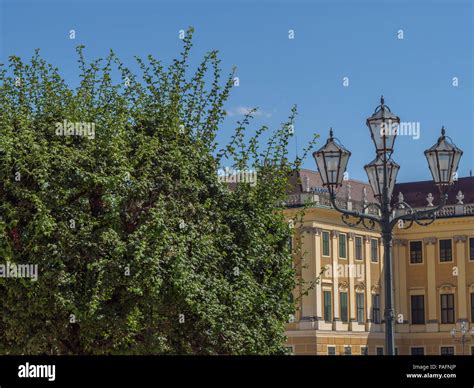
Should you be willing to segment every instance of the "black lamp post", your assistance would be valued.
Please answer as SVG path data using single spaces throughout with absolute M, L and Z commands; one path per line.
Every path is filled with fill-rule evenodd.
M 342 221 L 352 228 L 360 224 L 370 230 L 374 230 L 377 224 L 380 228 L 384 246 L 385 312 L 384 310 L 386 351 L 388 355 L 394 355 L 394 321 L 391 253 L 393 229 L 399 221 L 408 221 L 408 225 L 403 224 L 405 228 L 411 227 L 414 222 L 420 225 L 425 226 L 434 222 L 437 212 L 446 204 L 449 188 L 453 183 L 458 164 L 463 152 L 455 146 L 451 139 L 445 135 L 444 126 L 441 131 L 441 136 L 435 145 L 424 152 L 434 181 L 440 192 L 440 204 L 428 210 L 416 210 L 402 200 L 392 205 L 391 200 L 398 172 L 400 167 L 391 157 L 400 122 L 400 118 L 393 114 L 385 103 L 382 95 L 381 102 L 367 122 L 376 150 L 376 158 L 364 167 L 377 202 L 365 204 L 362 211 L 351 211 L 339 208 L 336 202 L 337 189 L 342 185 L 343 177 L 351 153 L 341 145 L 339 141 L 333 137 L 333 128 L 325 145 L 313 154 L 324 185 L 328 189 L 332 205 L 336 210 L 342 213 Z M 378 215 L 370 214 L 367 210 L 371 207 L 378 208 Z M 356 219 L 351 223 L 350 218 Z

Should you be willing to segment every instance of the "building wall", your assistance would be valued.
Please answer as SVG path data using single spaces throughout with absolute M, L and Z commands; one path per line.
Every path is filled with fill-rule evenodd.
M 471 304 L 470 294 L 474 292 L 474 260 L 470 260 L 469 239 L 474 239 L 474 217 L 470 216 L 442 218 L 438 219 L 431 225 L 426 227 L 415 225 L 409 229 L 399 229 L 395 230 L 394 251 L 396 269 L 394 289 L 395 293 L 397 313 L 402 315 L 404 323 L 397 322 L 396 331 L 402 334 L 404 344 L 402 348 L 413 346 L 425 346 L 427 354 L 439 354 L 441 345 L 451 346 L 455 345 L 449 332 L 455 327 L 459 330 L 461 321 L 472 323 Z M 411 309 L 411 295 L 423 295 L 425 304 L 425 324 L 412 324 Z M 441 319 L 441 294 L 454 294 L 454 323 L 443 323 Z M 421 241 L 423 262 L 414 264 L 410 262 L 410 245 L 411 241 Z M 452 261 L 440 262 L 440 240 L 451 240 L 452 248 Z M 455 354 L 462 354 L 462 345 L 457 343 Z M 465 350 L 465 354 L 471 354 L 469 343 Z
M 384 348 L 383 313 L 384 309 L 383 248 L 378 230 L 369 231 L 360 225 L 350 228 L 342 222 L 340 213 L 326 207 L 315 207 L 306 210 L 303 227 L 295 229 L 294 247 L 301 241 L 302 256 L 295 259 L 297 275 L 304 283 L 294 293 L 298 308 L 294 321 L 287 325 L 288 344 L 295 354 L 328 354 L 328 347 L 335 347 L 335 355 L 345 354 L 345 347 L 351 347 L 351 354 L 361 354 L 361 347 L 368 346 L 368 354 L 377 354 L 377 348 Z M 440 218 L 429 226 L 423 227 L 415 225 L 408 229 L 398 229 L 394 230 L 393 259 L 396 347 L 399 354 L 411 354 L 411 347 L 423 347 L 425 354 L 440 354 L 441 346 L 455 346 L 454 354 L 462 354 L 462 346 L 453 342 L 449 331 L 455 326 L 459 329 L 461 320 L 471 322 L 471 312 L 470 293 L 474 293 L 474 260 L 469 259 L 469 238 L 474 238 L 474 216 Z M 440 294 L 454 293 L 455 323 L 441 323 Z M 411 309 L 411 295 L 424 295 L 424 324 L 412 324 Z M 452 239 L 452 262 L 440 262 L 439 240 Z M 422 241 L 423 262 L 419 264 L 410 263 L 410 241 Z M 340 292 L 348 293 L 348 322 L 341 321 Z M 332 319 L 325 321 L 324 316 L 324 291 L 331 292 Z M 374 294 L 379 294 L 381 323 L 373 322 L 372 307 Z M 362 292 L 364 300 L 363 322 L 357 322 L 356 294 Z M 355 260 L 356 237 L 362 237 L 363 260 Z M 323 256 L 323 232 L 329 232 L 330 256 Z M 346 236 L 346 259 L 339 256 L 339 241 L 341 234 Z M 371 261 L 371 242 L 377 240 L 378 258 L 376 262 Z M 286 216 L 292 218 L 297 210 L 288 209 Z M 320 280 L 312 289 L 309 284 L 320 275 Z M 465 354 L 471 354 L 470 344 L 466 344 Z M 330 266 L 334 271 L 320 271 Z

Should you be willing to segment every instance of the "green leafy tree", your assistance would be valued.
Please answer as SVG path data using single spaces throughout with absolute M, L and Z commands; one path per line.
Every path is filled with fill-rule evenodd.
M 271 133 L 264 149 L 259 148 L 264 127 L 247 137 L 252 111 L 240 122 L 230 143 L 220 150 L 215 138 L 225 115 L 224 105 L 233 86 L 233 72 L 223 77 L 216 51 L 209 52 L 191 75 L 188 70 L 192 29 L 187 33 L 182 54 L 167 67 L 150 55 L 146 61 L 137 58 L 141 75 L 134 74 L 111 52 L 106 59 L 86 63 L 82 46 L 77 49 L 81 81 L 77 88 L 70 88 L 57 71 L 36 52 L 28 64 L 13 55 L 0 72 L 0 262 L 38 265 L 39 280 L 0 278 L 0 354 L 276 354 L 284 352 L 284 327 L 295 308 L 290 296 L 296 281 L 288 240 L 292 232 L 282 214 L 290 173 L 299 167 L 301 160 L 288 161 L 287 146 L 296 112 L 295 108 L 280 129 Z M 217 172 L 223 165 L 257 171 L 257 185 L 220 183 Z M 74 130 L 90 132 L 70 133 L 72 123 L 80 123 Z

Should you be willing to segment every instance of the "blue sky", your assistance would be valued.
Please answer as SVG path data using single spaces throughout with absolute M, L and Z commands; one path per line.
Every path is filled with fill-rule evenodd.
M 322 135 L 317 147 L 326 139 L 329 127 L 333 127 L 336 135 L 353 153 L 347 170 L 352 179 L 367 180 L 362 166 L 373 159 L 374 151 L 365 122 L 379 103 L 380 95 L 384 94 L 386 104 L 405 122 L 420 123 L 420 137 L 399 136 L 393 157 L 401 166 L 398 182 L 431 179 L 423 151 L 435 142 L 442 126 L 464 152 L 459 171 L 459 176 L 467 176 L 474 167 L 473 4 L 472 0 L 314 1 L 147 1 L 50 1 L 0 0 L 0 61 L 5 63 L 7 56 L 14 54 L 26 58 L 31 57 L 35 48 L 40 48 L 44 57 L 60 69 L 67 81 L 75 86 L 78 74 L 75 47 L 84 43 L 88 59 L 106 56 L 111 48 L 133 69 L 133 56 L 151 54 L 167 63 L 179 54 L 182 45 L 177 32 L 190 26 L 195 28 L 193 60 L 196 64 L 207 51 L 218 48 L 226 74 L 235 64 L 241 85 L 234 88 L 226 107 L 231 114 L 223 126 L 218 140 L 225 144 L 241 111 L 248 107 L 260 107 L 260 112 L 253 122 L 252 131 L 264 123 L 274 129 L 285 121 L 293 104 L 297 104 L 299 112 L 295 127 L 299 152 L 316 132 Z M 304 162 L 304 168 L 316 169 L 311 157 Z M 69 39 L 70 29 L 76 30 L 76 40 Z M 291 152 L 296 153 L 296 141 L 292 139 Z M 458 87 L 453 86 L 453 76 L 458 78 Z M 289 30 L 294 30 L 294 39 L 289 39 Z M 403 30 L 403 39 L 398 39 L 398 30 Z M 344 77 L 348 77 L 349 85 L 343 86 Z

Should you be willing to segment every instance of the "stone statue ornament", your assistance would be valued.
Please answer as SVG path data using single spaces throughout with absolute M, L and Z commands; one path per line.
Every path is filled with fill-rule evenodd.
M 462 205 L 463 203 L 464 196 L 461 190 L 459 190 L 456 196 L 457 202 L 458 205 Z
M 433 207 L 434 206 L 433 204 L 434 198 L 432 194 L 433 193 L 429 193 L 427 197 L 426 198 L 427 202 L 428 202 L 427 206 L 429 207 Z
M 399 192 L 398 197 L 398 202 L 401 204 L 399 208 L 402 209 L 406 208 L 405 207 L 403 204 L 404 200 L 404 196 L 403 196 L 402 192 Z

